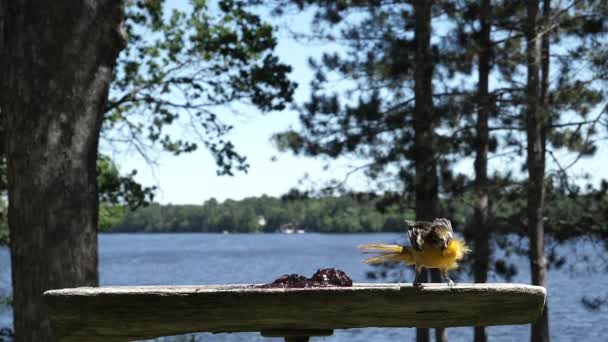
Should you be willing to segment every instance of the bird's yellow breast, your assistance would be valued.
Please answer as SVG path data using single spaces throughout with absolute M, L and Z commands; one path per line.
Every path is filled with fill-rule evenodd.
M 451 269 L 458 267 L 458 261 L 462 259 L 469 250 L 462 240 L 452 240 L 446 249 L 428 247 L 421 251 L 412 250 L 411 252 L 414 260 L 413 260 L 416 265 L 428 268 Z

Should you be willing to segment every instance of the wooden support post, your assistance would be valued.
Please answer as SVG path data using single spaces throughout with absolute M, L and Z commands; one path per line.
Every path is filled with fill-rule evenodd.
M 264 337 L 284 337 L 285 342 L 309 342 L 310 337 L 317 336 L 330 336 L 333 334 L 333 330 L 329 329 L 272 329 L 270 330 L 262 330 L 260 334 Z
M 285 342 L 309 342 L 309 336 L 295 336 L 293 337 L 285 337 Z

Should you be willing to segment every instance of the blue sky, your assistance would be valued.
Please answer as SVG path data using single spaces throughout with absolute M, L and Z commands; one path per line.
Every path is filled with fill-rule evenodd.
M 122 171 L 138 170 L 137 180 L 146 185 L 156 185 L 159 189 L 155 200 L 161 203 L 186 204 L 199 204 L 212 197 L 222 201 L 226 199 L 238 199 L 265 194 L 275 196 L 280 196 L 293 187 L 298 185 L 298 181 L 306 174 L 312 179 L 320 183 L 326 180 L 343 177 L 349 166 L 364 164 L 364 161 L 342 159 L 331 163 L 332 167 L 326 171 L 323 167 L 324 161 L 317 159 L 294 156 L 290 153 L 279 153 L 269 141 L 272 135 L 292 127 L 298 127 L 298 113 L 292 110 L 270 113 L 263 115 L 253 108 L 242 115 L 234 116 L 226 110 L 222 112 L 222 119 L 233 124 L 235 128 L 228 137 L 242 154 L 247 156 L 250 167 L 248 174 L 238 173 L 233 177 L 217 176 L 214 160 L 204 147 L 193 153 L 176 156 L 161 153 L 157 159 L 157 165 L 152 167 L 136 154 L 122 154 L 116 157 Z M 307 62 L 308 57 L 318 57 L 325 51 L 333 51 L 331 46 L 307 45 L 296 42 L 280 27 L 287 22 L 291 29 L 304 32 L 309 28 L 310 15 L 290 16 L 287 21 L 279 23 L 277 54 L 283 62 L 294 67 L 290 77 L 299 84 L 295 96 L 296 103 L 301 103 L 308 99 L 310 89 L 308 85 L 312 75 Z M 580 162 L 573 170 L 574 175 L 587 171 L 593 174 L 596 181 L 604 176 L 604 168 L 608 166 L 607 148 L 602 147 L 594 158 Z M 366 180 L 361 175 L 350 178 L 349 184 L 359 189 L 366 189 Z M 464 160 L 456 166 L 459 171 L 472 174 L 472 160 Z M 506 161 L 493 160 L 495 169 L 507 168 Z M 568 160 L 572 160 L 572 156 L 564 156 L 563 164 L 568 164 Z M 554 165 L 548 159 L 549 169 Z M 274 156 L 277 161 L 270 161 Z
M 121 154 L 116 157 L 121 170 L 125 172 L 134 169 L 138 170 L 137 180 L 146 185 L 155 185 L 160 188 L 155 199 L 161 203 L 186 204 L 199 204 L 212 197 L 222 200 L 264 195 L 280 196 L 298 184 L 298 180 L 307 174 L 313 179 L 320 181 L 344 174 L 347 166 L 357 162 L 344 160 L 334 162 L 331 171 L 323 169 L 323 162 L 319 159 L 296 157 L 289 153 L 280 153 L 275 149 L 270 140 L 272 134 L 283 131 L 291 127 L 298 127 L 298 113 L 293 110 L 263 114 L 251 107 L 241 115 L 236 116 L 226 110 L 221 112 L 222 120 L 233 124 L 235 129 L 227 136 L 235 145 L 239 152 L 246 156 L 250 165 L 249 173 L 236 173 L 234 177 L 216 175 L 215 161 L 203 147 L 193 153 L 176 156 L 161 154 L 156 157 L 157 165 L 152 167 L 135 153 Z M 309 94 L 308 84 L 312 77 L 307 60 L 310 56 L 321 56 L 323 49 L 318 46 L 306 46 L 293 41 L 286 32 L 279 32 L 276 52 L 283 62 L 292 66 L 293 70 L 289 77 L 298 84 L 294 99 L 299 103 L 305 101 Z M 308 26 L 310 15 L 304 15 L 291 18 L 289 24 L 292 29 L 304 31 Z

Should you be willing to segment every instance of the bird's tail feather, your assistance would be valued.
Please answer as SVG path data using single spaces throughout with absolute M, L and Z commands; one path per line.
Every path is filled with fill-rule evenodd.
M 409 249 L 406 247 L 398 245 L 378 244 L 365 244 L 358 247 L 365 253 L 378 253 L 382 255 L 380 255 L 366 259 L 363 262 L 367 264 L 378 264 L 388 262 L 403 262 L 407 264 L 413 264 L 414 262 L 413 257 Z
M 404 246 L 397 245 L 381 244 L 365 244 L 363 245 L 359 245 L 358 248 L 362 250 L 365 253 L 402 253 Z

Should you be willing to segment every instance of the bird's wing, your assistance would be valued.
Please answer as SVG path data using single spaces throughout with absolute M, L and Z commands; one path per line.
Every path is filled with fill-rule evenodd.
M 421 251 L 423 247 L 424 241 L 427 236 L 431 230 L 432 225 L 430 222 L 422 221 L 410 222 L 412 221 L 405 221 L 409 224 L 408 236 L 412 245 L 415 250 Z
M 451 225 L 451 221 L 449 219 L 443 218 L 437 218 L 433 221 L 432 225 L 433 227 L 438 226 L 442 226 L 448 228 L 449 231 L 453 233 L 453 229 Z

